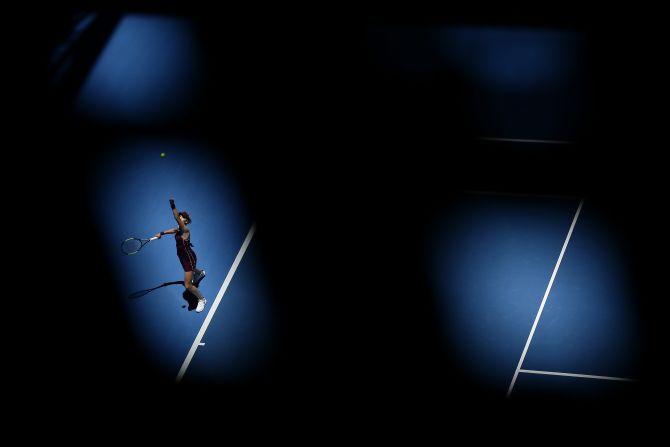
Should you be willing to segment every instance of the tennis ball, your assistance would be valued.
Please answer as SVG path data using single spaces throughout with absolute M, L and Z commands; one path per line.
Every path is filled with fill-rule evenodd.
M 161 152 L 160 155 L 161 158 L 165 158 L 167 154 L 165 152 Z

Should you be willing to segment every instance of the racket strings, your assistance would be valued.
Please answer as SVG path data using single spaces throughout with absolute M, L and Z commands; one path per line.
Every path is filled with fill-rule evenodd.
M 122 245 L 122 250 L 126 253 L 133 253 L 139 251 L 142 246 L 142 242 L 138 239 L 131 239 L 124 241 Z

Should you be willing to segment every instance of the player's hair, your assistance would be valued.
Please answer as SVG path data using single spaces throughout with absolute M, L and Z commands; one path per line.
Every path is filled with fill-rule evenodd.
M 180 210 L 179 215 L 184 217 L 185 218 L 187 222 L 185 223 L 190 224 L 192 221 L 188 212 L 186 211 L 181 211 Z

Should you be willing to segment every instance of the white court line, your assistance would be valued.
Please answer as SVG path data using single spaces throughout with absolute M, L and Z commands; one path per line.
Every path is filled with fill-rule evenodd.
M 625 378 L 606 376 L 591 375 L 570 373 L 564 373 L 558 372 L 546 371 L 528 370 L 522 369 L 518 372 L 522 373 L 535 374 L 548 375 L 561 376 L 582 378 L 597 379 L 607 380 L 620 381 L 636 382 L 636 379 Z
M 505 138 L 483 137 L 478 138 L 482 140 L 492 141 L 511 142 L 528 143 L 532 143 L 555 144 L 575 144 L 571 141 L 551 140 L 531 139 L 521 139 Z
M 509 397 L 512 391 L 530 344 L 549 294 L 561 262 L 572 234 L 583 205 L 584 200 L 582 199 L 579 204 L 561 251 L 553 272 L 546 290 L 538 312 L 529 335 L 516 369 L 507 393 L 507 397 Z
M 205 345 L 201 341 L 231 281 L 248 247 L 255 232 L 256 224 L 254 223 L 251 227 L 232 265 L 200 329 L 182 365 L 176 378 L 178 384 L 182 379 L 193 357 L 198 346 Z

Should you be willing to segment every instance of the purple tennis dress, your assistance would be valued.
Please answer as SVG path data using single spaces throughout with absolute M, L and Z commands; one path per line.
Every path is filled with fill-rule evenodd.
M 175 235 L 176 245 L 177 251 L 177 255 L 183 268 L 184 272 L 194 271 L 196 268 L 197 258 L 195 253 L 191 247 L 193 247 L 189 240 L 184 240 L 182 236 L 182 232 L 178 231 Z

